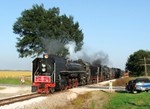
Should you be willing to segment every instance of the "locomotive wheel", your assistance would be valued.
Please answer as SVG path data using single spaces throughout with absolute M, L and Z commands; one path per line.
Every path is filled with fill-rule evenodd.
M 56 91 L 55 90 L 54 88 L 49 88 L 49 90 L 52 94 Z
M 64 90 L 66 90 L 70 87 L 67 86 L 65 86 Z
M 82 82 L 82 85 L 86 85 L 86 81 L 84 79 Z
M 61 85 L 61 90 L 64 90 L 65 89 L 65 85 Z
M 32 92 L 36 92 L 37 88 L 36 86 L 32 86 L 31 90 Z

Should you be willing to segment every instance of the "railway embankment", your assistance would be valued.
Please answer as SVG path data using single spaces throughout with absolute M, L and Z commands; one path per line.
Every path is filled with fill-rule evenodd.
M 41 97 L 39 97 L 32 99 L 20 102 L 19 102 L 4 106 L 1 106 L 0 109 L 7 108 L 15 109 L 19 107 L 19 108 L 28 109 L 28 108 L 33 109 L 37 108 L 42 109 L 43 107 L 41 106 L 47 106 L 48 109 L 49 108 L 55 108 L 64 106 L 69 102 L 75 99 L 80 95 L 82 94 L 82 95 L 88 92 L 100 90 L 104 90 L 106 91 L 108 90 L 108 86 L 104 86 L 110 81 L 104 81 L 106 82 L 101 82 L 97 84 L 95 84 L 84 86 L 79 87 L 71 89 L 57 93 L 51 94 L 47 96 Z M 26 85 L 1 85 L 2 89 L 0 90 L 0 94 L 1 98 L 5 98 L 13 96 L 20 95 L 24 94 L 31 93 L 31 87 Z M 45 109 L 46 107 L 44 108 Z

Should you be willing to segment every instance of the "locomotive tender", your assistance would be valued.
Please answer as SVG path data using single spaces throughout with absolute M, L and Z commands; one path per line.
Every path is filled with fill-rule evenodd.
M 122 72 L 120 69 L 114 68 L 110 68 L 106 66 L 98 65 L 91 65 L 88 63 L 81 60 L 73 61 L 71 61 L 62 57 L 54 55 L 50 55 L 46 54 L 42 56 L 44 57 L 42 58 L 35 58 L 33 61 L 32 80 L 32 92 L 45 93 L 54 93 L 55 90 L 62 90 L 71 88 L 83 85 L 90 84 L 94 83 L 111 79 L 118 78 L 121 76 L 122 76 Z

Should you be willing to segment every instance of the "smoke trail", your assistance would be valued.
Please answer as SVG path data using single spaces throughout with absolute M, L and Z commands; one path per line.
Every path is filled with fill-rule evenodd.
M 77 60 L 78 58 L 75 52 L 76 43 L 72 41 L 69 41 L 65 46 L 65 48 L 68 50 L 69 54 L 65 57 L 72 59 L 73 60 Z
M 109 61 L 108 56 L 108 55 L 101 51 L 98 52 L 93 55 L 93 59 L 92 64 L 95 65 L 99 65 L 99 64 L 103 65 L 107 65 Z
M 107 54 L 102 51 L 97 52 L 92 54 L 89 54 L 85 48 L 84 50 L 84 48 L 80 51 L 75 52 L 76 45 L 75 42 L 70 42 L 64 46 L 66 47 L 64 48 L 68 49 L 69 53 L 69 55 L 67 55 L 67 57 L 73 60 L 83 59 L 81 60 L 88 62 L 93 65 L 107 65 L 109 62 L 109 58 Z
M 60 40 L 52 39 L 44 37 L 42 38 L 41 39 L 43 46 L 44 44 L 45 52 L 49 54 L 54 54 L 56 55 L 64 46 L 68 51 L 69 53 L 70 54 L 65 57 L 72 59 L 73 60 L 83 59 L 81 60 L 88 62 L 93 65 L 99 65 L 99 64 L 103 65 L 107 65 L 109 61 L 108 56 L 108 55 L 101 51 L 91 54 L 88 53 L 86 49 L 84 49 L 84 48 L 80 51 L 75 52 L 76 44 L 75 42 L 71 41 L 68 42 L 67 40 L 67 44 L 63 44 L 66 43 Z
M 64 46 L 63 42 L 60 40 L 53 39 L 47 38 L 43 37 L 45 38 L 42 37 L 41 39 L 43 46 L 44 44 L 45 51 L 46 53 L 51 54 L 57 54 Z

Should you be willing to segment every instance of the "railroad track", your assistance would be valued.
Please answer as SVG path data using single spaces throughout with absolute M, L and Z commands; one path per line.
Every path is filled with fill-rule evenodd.
M 38 97 L 42 96 L 42 95 L 37 93 L 33 93 L 31 94 L 27 94 L 13 97 L 2 99 L 0 99 L 0 106 L 6 105 L 17 102 L 27 100 Z

